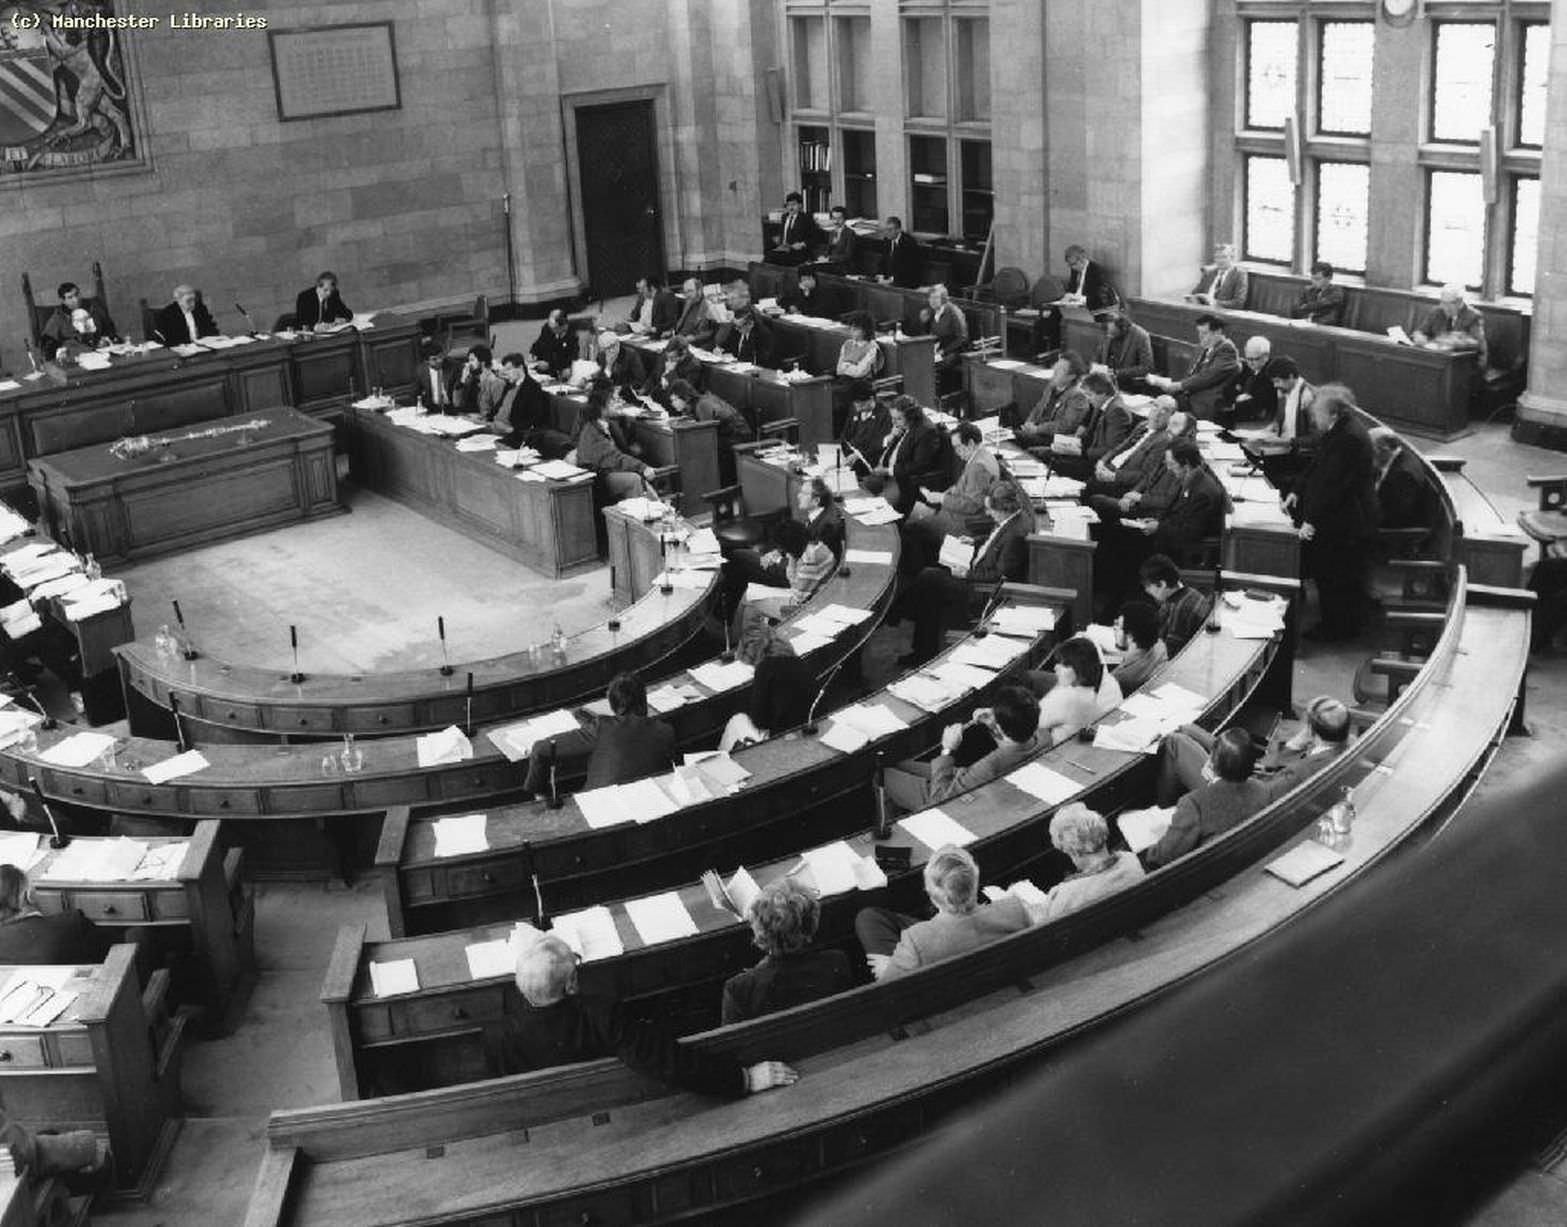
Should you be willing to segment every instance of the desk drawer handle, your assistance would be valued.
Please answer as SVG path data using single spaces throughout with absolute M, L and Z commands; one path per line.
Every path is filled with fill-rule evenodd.
M 228 711 L 226 718 L 230 720 L 234 720 L 237 719 L 237 713 L 233 711 Z
M 495 879 L 492 873 L 488 871 L 481 871 L 481 881 L 487 884 L 493 884 Z
M 104 906 L 103 911 L 104 915 L 110 916 L 118 914 L 117 909 L 114 905 L 110 904 Z
M 227 798 L 219 801 L 218 806 L 219 809 L 226 809 L 230 808 L 230 802 Z
M 0 1062 L 9 1062 L 13 1060 L 13 1056 L 10 1050 L 0 1050 Z
M 469 1017 L 468 1013 L 464 1007 L 453 1007 L 452 1014 L 453 1019 L 459 1021 L 465 1021 Z
M 308 718 L 302 717 L 298 720 L 298 724 L 301 728 L 307 726 L 309 722 Z
M 83 794 L 83 788 L 79 785 L 74 785 L 71 790 L 73 794 L 79 796 Z
M 389 724 L 389 718 L 385 715 L 381 715 L 377 717 L 377 722 L 382 725 L 386 725 Z

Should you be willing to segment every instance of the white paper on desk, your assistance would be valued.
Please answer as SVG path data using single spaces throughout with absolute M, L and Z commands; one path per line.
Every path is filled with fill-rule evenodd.
M 673 685 L 669 685 L 650 690 L 647 695 L 649 708 L 653 711 L 662 714 L 675 710 L 685 705 L 691 699 L 684 688 Z
M 10 604 L 0 608 L 0 621 L 9 622 L 30 615 L 33 611 L 30 603 L 25 597 Z
M 0 833 L 0 863 L 13 865 L 27 873 L 44 854 L 44 850 L 41 846 L 41 836 L 30 833 Z
M 146 848 L 139 863 L 131 875 L 131 881 L 172 881 L 178 878 L 188 846 L 188 842 L 181 841 Z
M 998 635 L 987 635 L 984 639 L 968 638 L 951 653 L 950 659 L 957 663 L 997 671 L 1007 668 L 1011 663 L 1028 650 L 1029 641 Z
M 894 557 L 890 551 L 885 551 L 862 549 L 846 549 L 844 555 L 843 561 L 852 564 L 879 565 L 891 565 Z
M 752 581 L 748 583 L 743 596 L 744 603 L 751 607 L 776 613 L 793 599 L 792 589 L 778 587 Z
M 1322 873 L 1334 868 L 1344 862 L 1344 856 L 1315 840 L 1306 840 L 1263 866 L 1265 870 L 1297 889 Z
M 871 737 L 851 723 L 834 718 L 820 740 L 821 744 L 845 754 L 851 754 L 861 749 L 869 743 Z
M 516 957 L 510 937 L 469 944 L 464 948 L 471 979 L 482 980 L 515 975 Z
M 1050 805 L 1058 805 L 1081 792 L 1081 785 L 1039 762 L 1031 762 L 1008 774 L 1005 778 L 1016 787 Z
M 458 726 L 454 725 L 438 732 L 420 736 L 417 741 L 417 755 L 419 767 L 425 768 L 468 760 L 473 757 L 473 746 Z
M 1056 623 L 1056 611 L 1048 606 L 1030 606 L 1010 605 L 996 610 L 989 621 L 990 629 L 996 633 L 1031 638 L 1053 629 Z
M 939 712 L 956 697 L 950 690 L 937 679 L 921 674 L 903 676 L 888 686 L 889 692 L 902 700 L 931 713 Z
M 31 612 L 14 621 L 5 621 L 0 627 L 8 637 L 14 640 L 19 640 L 40 629 L 42 624 L 39 616 L 35 612 Z
M 66 767 L 83 767 L 94 761 L 115 745 L 116 740 L 113 736 L 89 731 L 83 731 L 74 734 L 56 743 L 40 754 L 40 759 L 51 764 Z
M 1244 458 L 1244 451 L 1238 443 L 1231 443 L 1219 441 L 1212 441 L 1206 445 L 1204 450 L 1210 462 L 1217 463 L 1240 460 Z
M 1117 819 L 1119 829 L 1123 838 L 1132 852 L 1138 854 L 1158 843 L 1170 828 L 1175 810 L 1175 806 L 1150 808 L 1123 812 Z
M 143 770 L 144 776 L 152 783 L 159 784 L 197 772 L 209 766 L 209 762 L 198 750 L 192 749 L 151 765 Z
M 930 848 L 933 852 L 949 844 L 961 847 L 973 842 L 976 836 L 940 809 L 935 808 L 908 815 L 897 823 L 905 832 Z
M 488 434 L 478 434 L 459 439 L 455 446 L 458 452 L 474 452 L 493 451 L 497 443 L 496 437 Z
M 560 460 L 551 460 L 543 463 L 535 467 L 533 471 L 547 478 L 564 480 L 584 475 L 588 471 Z
M 510 761 L 515 762 L 527 758 L 536 742 L 580 730 L 580 725 L 569 711 L 556 710 L 498 728 L 486 730 L 486 737 Z
M 687 540 L 686 545 L 688 552 L 695 555 L 710 554 L 717 554 L 721 552 L 721 547 L 711 527 L 702 527 L 694 531 Z
M 864 859 L 845 842 L 837 841 L 830 844 L 809 850 L 802 854 L 803 865 L 809 869 L 811 882 L 822 896 L 846 893 L 858 888 L 857 866 Z
M 1080 632 L 1091 641 L 1099 651 L 1101 659 L 1106 664 L 1119 663 L 1124 657 L 1124 652 L 1116 646 L 1116 633 L 1113 627 L 1104 624 L 1090 623 Z
M 885 706 L 874 703 L 857 703 L 844 708 L 837 712 L 834 717 L 835 722 L 845 722 L 874 738 L 896 733 L 907 728 L 907 723 Z
M 44 871 L 45 880 L 84 881 L 124 881 L 132 879 L 150 846 L 141 841 L 126 837 L 74 841 L 56 856 Z
M 666 892 L 661 894 L 627 901 L 625 907 L 628 916 L 643 942 L 649 946 L 696 935 L 699 931 L 684 903 L 677 892 Z
M 434 855 L 438 858 L 485 852 L 489 849 L 486 815 L 482 813 L 439 818 L 433 822 Z
M 72 571 L 58 578 L 37 585 L 31 594 L 34 599 L 45 599 L 64 596 L 91 584 L 91 582 L 84 572 Z
M 610 785 L 599 788 L 577 792 L 572 798 L 590 828 L 602 829 L 634 821 L 635 816 L 630 807 L 622 802 L 620 785 Z
M 1151 692 L 1174 708 L 1199 712 L 1206 708 L 1208 701 L 1205 697 L 1173 682 L 1165 682 Z
M 553 917 L 553 932 L 564 940 L 586 962 L 618 956 L 624 952 L 624 946 L 609 908 L 599 905 L 574 913 Z
M 1163 728 L 1163 722 L 1147 719 L 1130 719 L 1113 724 L 1102 721 L 1096 725 L 1093 745 L 1097 748 L 1127 752 L 1152 754 L 1157 751 Z
M 62 1016 L 76 1001 L 78 994 L 74 992 L 55 990 L 16 1021 L 19 1025 L 33 1027 L 46 1027 Z
M 415 961 L 410 958 L 382 963 L 371 963 L 369 968 L 373 991 L 377 998 L 417 992 L 419 985 Z
M 902 519 L 901 514 L 893 506 L 888 505 L 882 508 L 856 515 L 854 518 L 866 526 L 877 526 L 892 523 Z
M 737 762 L 728 753 L 717 751 L 692 762 L 688 755 L 688 763 L 697 767 L 705 777 L 717 787 L 726 791 L 733 792 L 751 777 L 751 772 Z
M 21 385 L 18 381 L 10 379 L 0 380 L 0 392 L 6 392 L 19 389 Z
M 833 639 L 808 630 L 794 632 L 787 637 L 797 656 L 804 656 L 814 651 L 831 646 Z
M 825 606 L 817 612 L 820 619 L 840 625 L 856 625 L 872 617 L 872 610 L 851 607 L 836 603 Z
M 924 670 L 934 677 L 951 691 L 958 695 L 987 686 L 994 680 L 994 674 L 963 662 L 954 660 L 950 657 Z
M 721 692 L 749 682 L 754 675 L 754 667 L 743 661 L 737 660 L 727 663 L 709 662 L 693 667 L 689 672 L 693 680 L 709 690 Z
M 645 824 L 677 812 L 680 806 L 660 785 L 655 778 L 645 778 L 618 785 L 619 803 L 630 812 L 638 824 Z

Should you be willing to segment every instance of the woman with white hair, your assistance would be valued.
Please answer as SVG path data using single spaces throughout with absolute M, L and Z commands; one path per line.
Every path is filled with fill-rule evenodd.
M 502 1073 L 522 1072 L 612 1056 L 645 1075 L 702 1094 L 733 1099 L 794 1083 L 799 1074 L 783 1062 L 765 1061 L 748 1066 L 677 1043 L 673 1036 L 654 1025 L 633 1020 L 617 1002 L 578 991 L 578 955 L 559 937 L 549 932 L 526 944 L 518 954 L 514 983 L 525 1005 L 511 1004 L 502 1023 L 498 1055 Z
M 1108 850 L 1108 827 L 1102 816 L 1081 803 L 1074 802 L 1061 807 L 1052 817 L 1048 830 L 1052 845 L 1072 860 L 1075 871 L 1046 893 L 1044 903 L 1030 907 L 1029 912 L 1035 923 L 1043 923 L 1067 915 L 1144 877 L 1145 872 L 1136 855 L 1128 850 Z
M 1006 894 L 990 904 L 979 905 L 980 876 L 974 857 L 963 848 L 948 844 L 937 850 L 924 867 L 925 891 L 937 914 L 925 921 L 883 908 L 865 908 L 856 917 L 855 928 L 872 975 L 878 980 L 890 979 L 934 962 L 981 947 L 999 937 L 1030 927 L 1031 919 L 1025 906 L 1016 898 Z

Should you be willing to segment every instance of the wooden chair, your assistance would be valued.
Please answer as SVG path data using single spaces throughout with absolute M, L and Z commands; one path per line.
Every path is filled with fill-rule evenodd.
M 767 537 L 767 525 L 762 519 L 749 516 L 746 511 L 742 486 L 737 484 L 701 494 L 701 499 L 710 507 L 712 519 L 711 527 L 723 553 L 727 556 L 737 549 L 758 549 Z
M 457 346 L 464 348 L 474 345 L 493 346 L 494 342 L 491 328 L 490 311 L 487 295 L 481 294 L 476 297 L 471 314 L 464 316 L 437 316 L 437 333 L 445 349 L 450 352 Z
M 966 296 L 981 302 L 996 302 L 1009 311 L 1028 305 L 1030 297 L 1030 287 L 1025 272 L 1014 266 L 1005 266 L 997 271 L 988 286 L 977 285 L 965 288 Z
M 30 338 L 34 348 L 42 348 L 42 330 L 57 309 L 57 302 L 40 306 L 36 301 L 29 274 L 24 272 L 22 276 L 22 287 Z M 95 302 L 99 304 L 112 316 L 107 304 L 100 261 L 94 261 L 91 267 L 92 277 L 92 295 L 83 294 L 83 306 Z
M 1446 608 L 1421 611 L 1411 610 L 1389 611 L 1384 622 L 1382 648 L 1358 667 L 1352 685 L 1356 705 L 1373 710 L 1384 709 L 1395 701 L 1404 688 L 1416 678 L 1441 636 L 1447 620 Z
M 789 417 L 758 425 L 756 432 L 760 440 L 771 442 L 784 442 L 793 446 L 798 445 L 800 424 L 797 418 Z

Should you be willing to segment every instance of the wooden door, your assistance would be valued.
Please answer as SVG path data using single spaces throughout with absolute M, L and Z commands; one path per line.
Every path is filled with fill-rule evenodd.
M 588 266 L 587 275 L 591 297 L 599 298 L 632 293 L 636 279 L 649 274 L 661 277 L 665 273 L 653 104 L 648 100 L 578 108 L 576 115 L 579 170 Z

